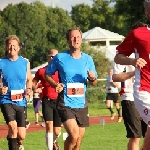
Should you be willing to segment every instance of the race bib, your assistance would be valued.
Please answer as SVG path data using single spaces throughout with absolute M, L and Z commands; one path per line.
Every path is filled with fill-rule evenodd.
M 24 97 L 24 90 L 22 89 L 20 90 L 11 90 L 11 100 L 14 101 L 22 101 Z
M 84 95 L 84 84 L 82 83 L 67 83 L 67 96 L 72 97 L 83 97 Z

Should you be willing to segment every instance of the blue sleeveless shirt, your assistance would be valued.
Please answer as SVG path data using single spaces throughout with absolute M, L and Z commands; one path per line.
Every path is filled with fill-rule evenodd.
M 6 57 L 0 60 L 0 70 L 2 75 L 2 79 L 3 85 L 4 86 L 8 87 L 8 90 L 6 94 L 2 95 L 0 95 L 0 104 L 14 104 L 18 106 L 25 106 L 26 108 L 26 102 L 25 93 L 27 77 L 27 69 L 28 61 L 27 59 L 22 57 L 23 56 L 18 56 L 18 59 L 14 61 L 10 60 Z

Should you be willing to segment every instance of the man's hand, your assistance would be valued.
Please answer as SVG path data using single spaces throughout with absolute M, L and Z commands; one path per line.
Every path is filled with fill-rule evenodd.
M 92 81 L 93 81 L 97 78 L 95 78 L 95 75 L 92 71 L 88 71 L 87 73 L 88 75 L 88 79 Z
M 8 87 L 4 86 L 5 87 L 1 87 L 0 90 L 0 94 L 4 95 L 5 94 L 7 93 L 8 89 Z
M 64 87 L 64 85 L 62 83 L 57 83 L 56 88 L 55 86 L 56 92 L 60 93 L 63 89 Z
M 137 59 L 132 60 L 131 64 L 136 67 L 141 69 L 142 68 L 148 63 L 144 60 L 145 59 L 139 58 Z

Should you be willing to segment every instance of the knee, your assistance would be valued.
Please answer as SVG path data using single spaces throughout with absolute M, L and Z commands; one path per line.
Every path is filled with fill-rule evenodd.
M 55 127 L 54 130 L 55 135 L 58 136 L 60 135 L 61 131 L 61 127 Z
M 8 123 L 9 130 L 12 132 L 17 132 L 17 122 L 16 121 L 12 121 Z
M 131 142 L 136 144 L 137 146 L 139 144 L 140 140 L 140 138 L 131 138 L 130 140 Z
M 18 137 L 20 140 L 24 140 L 26 136 L 26 132 L 20 132 L 22 133 L 18 133 Z

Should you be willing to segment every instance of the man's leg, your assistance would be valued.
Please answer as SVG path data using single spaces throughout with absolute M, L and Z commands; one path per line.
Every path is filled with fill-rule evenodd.
M 82 140 L 84 136 L 85 131 L 85 127 L 80 127 L 79 130 L 79 136 L 76 143 L 75 148 L 74 146 L 73 150 L 80 150 L 80 145 L 81 147 Z
M 1 104 L 1 110 L 3 114 L 5 120 L 8 126 L 8 134 L 7 138 L 8 142 L 8 146 L 9 150 L 16 150 L 17 142 L 17 123 L 15 119 L 16 117 L 16 112 L 14 108 L 14 105 L 10 104 Z
M 79 128 L 77 123 L 75 119 L 69 119 L 63 123 L 64 127 L 66 130 L 68 134 L 68 136 L 65 141 L 64 146 L 64 150 L 72 150 L 76 145 L 77 141 L 79 137 Z
M 9 134 L 7 140 L 8 138 L 8 144 L 9 150 L 17 150 L 17 122 L 15 121 L 10 121 L 8 124 L 8 132 Z
M 46 143 L 48 150 L 53 150 L 53 121 L 46 121 L 46 136 L 45 134 L 46 138 Z
M 144 145 L 143 150 L 150 150 L 150 120 L 148 123 L 147 131 L 145 135 L 144 141 Z

